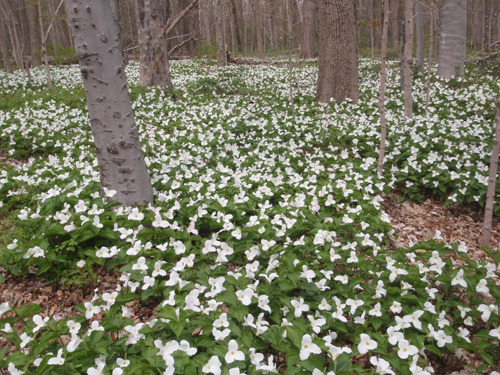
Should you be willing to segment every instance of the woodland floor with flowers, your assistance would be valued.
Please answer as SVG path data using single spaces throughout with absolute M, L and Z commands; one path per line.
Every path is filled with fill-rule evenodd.
M 47 91 L 44 71 L 33 69 L 31 83 L 24 82 L 21 71 L 12 76 L 0 71 L 0 151 L 2 155 L 0 170 L 0 259 L 3 282 L 0 286 L 0 371 L 6 374 L 206 374 L 223 375 L 279 373 L 286 374 L 499 374 L 500 302 L 499 260 L 500 226 L 495 218 L 491 249 L 479 246 L 495 115 L 492 99 L 500 94 L 494 67 L 469 66 L 465 78 L 443 81 L 433 75 L 427 108 L 425 77 L 414 74 L 414 120 L 405 122 L 396 63 L 389 69 L 387 99 L 388 141 L 383 176 L 376 175 L 380 126 L 377 107 L 379 67 L 372 60 L 360 60 L 360 102 L 315 104 L 316 61 L 295 62 L 293 86 L 296 118 L 292 118 L 286 65 L 235 66 L 219 69 L 206 59 L 172 63 L 175 93 L 137 87 L 139 65 L 132 63 L 127 69 L 137 124 L 155 191 L 154 206 L 118 209 L 111 190 L 102 191 L 78 67 L 52 67 L 54 88 Z

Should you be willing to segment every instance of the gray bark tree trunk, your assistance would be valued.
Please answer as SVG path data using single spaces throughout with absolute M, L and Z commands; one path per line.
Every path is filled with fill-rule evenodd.
M 384 13 L 382 37 L 381 44 L 381 77 L 380 88 L 379 105 L 381 125 L 381 138 L 379 152 L 379 156 L 377 172 L 380 177 L 383 173 L 383 167 L 385 154 L 386 138 L 386 127 L 385 104 L 385 94 L 386 72 L 386 58 L 388 33 L 389 15 L 389 0 L 385 0 L 384 9 Z
M 498 167 L 498 162 L 500 150 L 500 101 L 495 98 L 496 114 L 496 123 L 494 145 L 490 161 L 490 166 L 485 210 L 485 217 L 483 227 L 483 236 L 481 245 L 484 246 L 490 247 L 490 238 L 491 236 L 493 209 L 495 197 L 496 184 Z
M 223 67 L 226 65 L 225 42 L 224 34 L 223 17 L 222 7 L 221 0 L 215 0 L 215 5 L 217 21 L 216 26 L 216 37 L 218 49 L 217 60 L 217 67 Z
M 77 55 L 79 62 L 87 98 L 88 111 L 96 149 L 100 173 L 101 186 L 118 191 L 113 198 L 126 206 L 142 205 L 154 202 L 151 182 L 142 151 L 136 126 L 126 79 L 122 55 L 114 22 L 110 22 L 113 18 L 109 0 L 66 0 L 67 7 Z
M 441 78 L 448 79 L 456 75 L 463 76 L 464 72 L 464 68 L 466 44 L 466 23 L 467 19 L 466 14 L 467 4 L 467 0 L 445 0 L 442 7 L 440 16 L 441 24 L 439 47 L 439 52 L 438 69 L 437 73 Z
M 329 103 L 331 98 L 337 101 L 342 101 L 349 97 L 356 103 L 359 97 L 358 62 L 356 36 L 356 28 L 353 1 L 339 0 L 318 0 L 320 5 L 319 12 L 320 17 L 319 36 L 319 58 L 318 83 L 316 97 L 317 101 L 323 103 Z
M 303 0 L 303 19 L 301 31 L 301 49 L 299 57 L 302 58 L 314 58 L 315 34 L 316 17 L 317 9 L 316 0 Z
M 413 50 L 413 15 L 412 6 L 413 0 L 405 0 L 405 34 L 404 57 L 404 99 L 405 117 L 411 120 L 412 116 L 412 72 L 413 58 L 412 54 Z
M 415 1 L 415 15 L 416 31 L 417 51 L 416 58 L 417 64 L 419 71 L 423 73 L 424 69 L 425 45 L 424 22 L 424 9 L 423 4 L 419 1 Z
M 140 77 L 139 81 L 141 85 L 150 86 L 157 86 L 170 89 L 173 88 L 170 72 L 168 57 L 168 46 L 164 36 L 165 18 L 165 9 L 163 0 L 136 0 L 136 12 L 138 32 L 140 59 Z
M 260 0 L 253 0 L 255 4 L 255 16 L 256 28 L 257 48 L 258 56 L 259 60 L 264 58 L 263 43 L 262 30 L 263 26 L 262 21 L 262 12 L 260 4 Z

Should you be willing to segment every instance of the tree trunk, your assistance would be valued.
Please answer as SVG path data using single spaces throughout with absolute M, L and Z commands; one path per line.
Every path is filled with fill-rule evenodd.
M 241 35 L 240 24 L 238 20 L 238 14 L 235 0 L 231 0 L 231 9 L 232 17 L 234 24 L 234 30 L 236 35 L 236 39 L 237 49 L 239 51 L 243 50 L 242 49 Z
M 399 30 L 400 26 L 399 9 L 399 3 L 398 5 L 399 0 L 390 0 L 390 15 L 391 37 L 391 43 L 392 41 L 391 50 L 392 53 L 397 53 L 399 50 Z
M 114 22 L 109 22 L 113 17 L 109 0 L 66 0 L 76 51 L 80 66 L 87 98 L 88 111 L 96 149 L 100 173 L 101 186 L 118 191 L 113 198 L 126 206 L 143 205 L 154 202 L 150 176 L 146 166 L 134 117 L 124 69 L 122 54 L 119 48 L 118 37 Z
M 221 0 L 215 0 L 215 11 L 217 19 L 216 28 L 216 36 L 218 49 L 217 60 L 217 67 L 225 67 L 226 63 L 225 42 L 224 35 L 223 16 Z
M 435 17 L 434 4 L 431 4 L 430 9 L 430 34 L 429 32 L 430 40 L 429 45 L 428 66 L 427 70 L 426 91 L 426 105 L 425 109 L 428 113 L 428 108 L 430 93 L 430 78 L 431 74 L 432 62 L 433 62 L 432 57 L 434 45 L 434 27 Z
M 27 56 L 31 56 L 31 42 L 29 24 L 29 20 L 27 14 L 26 8 L 23 0 L 18 0 L 17 3 L 21 32 L 21 36 L 22 36 L 21 40 L 23 52 L 23 59 L 27 59 Z
M 441 78 L 448 79 L 455 75 L 459 76 L 463 76 L 464 72 L 465 53 L 466 45 L 466 16 L 467 0 L 445 0 L 440 15 L 441 25 L 439 51 L 438 69 L 437 73 Z
M 318 102 L 329 103 L 331 98 L 337 101 L 342 101 L 349 98 L 356 102 L 359 98 L 358 63 L 356 36 L 356 28 L 353 1 L 337 0 L 318 0 L 320 5 L 319 50 L 319 60 L 318 83 L 316 98 Z
M 381 125 L 381 138 L 379 152 L 378 168 L 377 169 L 378 175 L 381 177 L 383 173 L 383 166 L 385 154 L 386 136 L 386 128 L 385 105 L 385 93 L 386 71 L 386 57 L 388 33 L 389 15 L 389 0 L 385 0 L 384 9 L 383 29 L 382 33 L 381 48 L 381 77 L 380 88 L 379 105 Z
M 4 23 L 3 17 L 4 16 L 0 14 L 0 47 L 2 51 L 2 56 L 4 67 L 5 68 L 7 73 L 11 74 L 13 73 L 13 69 L 10 58 L 9 50 L 9 46 L 7 36 L 7 30 Z
M 264 56 L 263 46 L 262 27 L 263 29 L 262 20 L 262 13 L 260 4 L 260 0 L 253 0 L 255 4 L 255 12 L 256 30 L 257 46 L 258 58 L 263 60 Z
M 210 15 L 208 7 L 208 0 L 200 0 L 200 6 L 201 20 L 202 28 L 206 45 L 210 45 L 211 43 L 210 22 Z
M 494 144 L 491 157 L 487 193 L 486 197 L 485 216 L 483 227 L 483 236 L 481 245 L 484 246 L 490 247 L 490 241 L 492 222 L 493 208 L 495 197 L 496 183 L 498 167 L 498 161 L 500 150 L 500 101 L 495 99 L 496 113 L 496 119 L 495 117 L 496 126 Z
M 480 1 L 475 2 L 475 11 L 473 15 L 474 22 L 473 27 L 474 28 L 473 45 L 474 49 L 481 46 L 483 40 L 484 26 L 484 7 L 483 0 L 478 0 Z
M 483 35 L 483 43 L 482 50 L 486 52 L 488 52 L 491 41 L 490 37 L 491 35 L 490 31 L 491 29 L 491 18 L 492 4 L 492 0 L 484 0 L 484 13 L 483 24 L 484 28 Z
M 317 9 L 316 0 L 303 0 L 303 19 L 301 33 L 302 33 L 301 44 L 300 58 L 314 58 L 315 34 L 316 17 Z
M 174 87 L 171 80 L 168 56 L 168 46 L 164 37 L 165 15 L 164 0 L 136 0 L 136 11 L 139 41 L 140 61 L 140 85 L 153 86 L 170 89 Z
M 39 30 L 38 19 L 38 7 L 36 2 L 30 0 L 27 4 L 29 12 L 30 38 L 31 57 L 31 61 L 34 66 L 37 66 L 41 64 L 40 52 L 41 44 L 41 37 L 39 32 L 36 32 Z
M 417 53 L 416 58 L 419 71 L 423 73 L 424 69 L 425 45 L 424 22 L 424 9 L 423 4 L 419 1 L 415 1 L 415 11 L 416 31 L 417 49 Z
M 112 10 L 114 23 L 117 31 L 119 43 L 119 48 L 122 53 L 123 54 L 123 34 L 121 28 L 120 1 L 118 0 L 111 0 L 110 2 Z M 123 56 L 125 65 L 127 64 L 127 59 L 125 55 L 123 55 Z
M 413 4 L 413 0 L 405 0 L 405 28 L 404 63 L 404 100 L 405 116 L 408 120 L 412 118 L 412 71 L 413 59 L 412 55 L 413 47 L 413 10 L 412 12 Z

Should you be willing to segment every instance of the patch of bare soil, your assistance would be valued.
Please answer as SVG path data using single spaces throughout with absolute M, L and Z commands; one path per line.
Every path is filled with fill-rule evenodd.
M 430 199 L 430 198 L 421 203 L 410 201 L 405 201 L 400 204 L 397 203 L 397 194 L 384 197 L 384 208 L 390 218 L 396 234 L 391 240 L 390 248 L 407 248 L 410 244 L 430 240 L 436 235 L 436 231 L 440 231 L 442 240 L 451 243 L 465 242 L 468 249 L 467 255 L 471 259 L 478 261 L 487 258 L 491 263 L 492 259 L 481 249 L 482 231 L 484 212 L 476 211 L 470 207 L 457 205 L 449 207 L 444 206 L 443 202 Z M 433 354 L 428 358 L 435 371 L 435 375 L 469 375 L 476 374 L 476 371 L 465 367 L 465 365 L 477 368 L 485 362 L 478 354 L 459 348 L 449 355 L 439 358 Z M 500 222 L 498 217 L 493 217 L 490 246 L 493 251 L 499 251 L 500 237 Z M 465 265 L 459 256 L 450 253 L 454 260 Z M 495 369 L 487 368 L 487 374 L 494 370 L 500 371 L 500 364 L 497 364 Z M 497 284 L 499 279 L 493 279 Z
M 400 204 L 396 203 L 398 196 L 392 195 L 384 198 L 384 207 L 397 234 L 391 243 L 391 247 L 408 247 L 410 241 L 414 243 L 432 239 L 435 235 L 437 230 L 441 232 L 442 239 L 449 243 L 465 242 L 468 249 L 468 256 L 474 260 L 489 258 L 481 248 L 482 230 L 484 212 L 478 212 L 469 207 L 459 206 L 445 207 L 443 202 L 429 199 L 421 203 L 410 201 L 405 201 Z M 494 217 L 491 232 L 491 248 L 495 250 L 499 249 L 500 239 L 500 223 L 498 217 Z

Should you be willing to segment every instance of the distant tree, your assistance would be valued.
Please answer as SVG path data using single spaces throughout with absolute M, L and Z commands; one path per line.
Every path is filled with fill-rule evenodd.
M 331 98 L 337 101 L 342 101 L 349 98 L 357 102 L 359 97 L 358 60 L 356 39 L 357 35 L 354 13 L 354 0 L 319 0 L 319 66 L 316 98 L 319 103 L 329 103 Z
M 154 202 L 150 176 L 144 159 L 136 126 L 125 74 L 122 53 L 119 49 L 118 37 L 109 0 L 66 0 L 68 12 L 75 48 L 81 71 L 87 99 L 88 112 L 96 150 L 100 174 L 101 187 L 118 191 L 113 198 L 126 206 L 142 205 Z
M 425 41 L 424 18 L 424 8 L 423 4 L 419 1 L 414 1 L 415 11 L 416 36 L 417 46 L 416 62 L 420 72 L 424 72 Z
M 168 55 L 168 45 L 166 39 L 167 36 L 190 10 L 195 6 L 198 0 L 193 0 L 179 13 L 174 17 L 170 19 L 166 13 L 164 0 L 136 0 L 136 12 L 139 40 L 140 64 L 140 84 L 147 86 L 158 86 L 164 88 L 172 88 L 173 86 L 171 79 Z
M 299 56 L 301 58 L 314 58 L 315 34 L 315 30 L 317 11 L 317 7 L 316 0 L 304 0 L 302 7 L 303 17 L 303 21 L 301 27 L 301 48 Z
M 441 27 L 439 45 L 439 52 L 438 69 L 437 74 L 442 78 L 448 79 L 455 75 L 462 76 L 464 73 L 464 68 L 466 44 L 466 24 L 467 0 L 445 0 L 442 6 L 440 15 Z
M 412 88 L 412 78 L 413 56 L 412 54 L 413 50 L 413 0 L 405 0 L 405 20 L 404 57 L 404 84 L 403 88 L 404 94 L 404 98 L 405 118 L 411 119 L 413 115 Z

